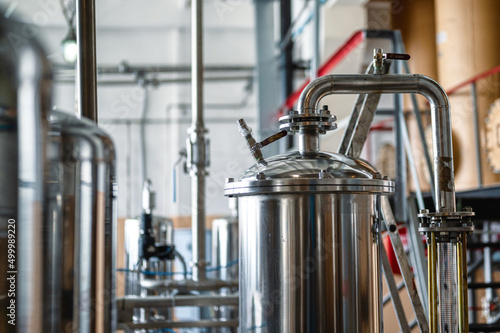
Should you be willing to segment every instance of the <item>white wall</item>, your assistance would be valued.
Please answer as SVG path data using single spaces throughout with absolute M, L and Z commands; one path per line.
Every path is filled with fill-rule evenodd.
M 358 1 L 330 1 L 321 7 L 320 28 L 320 63 L 324 64 L 355 31 L 367 28 L 366 10 L 363 5 Z M 347 121 L 357 96 L 353 95 L 331 95 L 322 99 L 321 104 L 328 105 L 330 110 L 338 119 L 339 129 L 329 132 L 325 135 L 321 136 L 321 149 L 328 151 L 337 151 L 338 146 L 345 130 L 341 125 Z M 331 72 L 336 74 L 359 73 L 365 70 L 363 65 L 366 52 L 366 44 L 364 41 L 348 54 L 348 56 Z M 312 24 L 308 24 L 298 38 L 295 44 L 297 56 L 305 60 L 310 59 L 313 46 L 312 39 L 313 33 Z M 294 15 L 298 15 L 304 4 L 304 0 L 294 0 Z M 303 80 L 301 79 L 295 84 L 298 89 L 302 84 Z M 306 19 L 309 14 L 307 13 L 301 16 Z M 308 7 L 312 8 L 312 1 Z
M 118 65 L 122 60 L 132 64 L 190 64 L 190 11 L 183 1 L 148 0 L 147 4 L 130 0 L 101 0 L 96 2 L 97 22 L 97 61 L 103 65 Z M 190 112 L 175 106 L 179 103 L 190 103 L 190 84 L 172 84 L 148 88 L 147 117 L 159 121 L 147 126 L 147 172 L 157 192 L 157 214 L 169 216 L 190 215 L 190 178 L 182 172 L 182 166 L 177 167 L 176 188 L 177 201 L 173 203 L 173 165 L 178 158 L 178 151 L 185 146 L 186 131 L 189 126 Z M 138 119 L 142 116 L 145 90 L 138 86 L 98 86 L 99 117 L 103 120 L 101 127 L 107 130 L 115 140 L 118 158 L 119 216 L 134 216 L 140 213 L 140 199 L 142 184 L 140 129 L 138 124 L 110 124 L 111 119 Z M 205 112 L 211 145 L 211 158 L 210 175 L 207 182 L 207 215 L 220 215 L 228 212 L 223 194 L 224 177 L 236 177 L 253 162 L 236 128 L 236 120 L 244 116 L 253 128 L 257 116 L 255 98 L 253 93 L 247 106 L 242 109 L 207 108 Z M 205 40 L 204 55 L 206 64 L 255 65 L 254 11 L 252 2 L 244 0 L 232 1 L 212 0 L 205 2 Z M 322 46 L 321 62 L 325 61 L 354 31 L 367 27 L 366 10 L 360 2 L 341 1 L 333 6 L 323 5 L 321 26 Z M 22 16 L 26 22 L 32 23 L 41 17 L 49 18 L 40 25 L 37 36 L 45 42 L 52 60 L 61 64 L 60 43 L 67 31 L 62 15 L 57 10 L 58 0 L 20 0 L 14 13 Z M 246 82 L 205 83 L 205 104 L 240 103 L 245 95 Z M 367 44 L 362 44 L 333 71 L 337 73 L 360 73 L 367 51 Z M 59 109 L 73 112 L 75 91 L 72 84 L 56 84 L 54 105 Z M 340 120 L 348 117 L 356 96 L 337 96 L 323 100 Z M 307 25 L 296 42 L 296 55 L 306 60 L 310 57 L 311 25 Z M 323 137 L 322 149 L 335 152 L 344 130 L 338 130 Z M 296 0 L 294 4 L 294 14 L 302 7 L 303 0 Z M 11 0 L 0 0 L 0 4 L 9 5 Z M 299 78 L 296 87 L 303 82 Z
M 190 8 L 182 1 L 149 0 L 145 2 L 128 0 L 98 0 L 96 4 L 97 42 L 97 61 L 99 65 L 117 65 L 123 60 L 132 65 L 190 64 Z M 185 147 L 186 132 L 190 119 L 190 110 L 186 113 L 174 105 L 180 103 L 190 103 L 190 84 L 171 84 L 148 88 L 147 117 L 159 121 L 146 127 L 147 145 L 147 175 L 152 179 L 157 195 L 157 214 L 169 216 L 190 215 L 190 178 L 182 172 L 182 166 L 177 167 L 177 202 L 173 203 L 173 165 L 178 157 L 179 148 Z M 146 94 L 144 88 L 135 85 L 98 86 L 98 101 L 100 126 L 110 133 L 116 145 L 119 191 L 119 216 L 134 216 L 140 213 L 142 180 L 140 124 L 111 124 L 111 119 L 141 119 Z M 211 146 L 211 158 L 210 175 L 207 181 L 207 215 L 224 215 L 228 213 L 227 200 L 223 195 L 224 179 L 228 177 L 238 177 L 252 162 L 244 142 L 237 130 L 236 119 L 243 117 L 248 118 L 250 126 L 254 126 L 256 115 L 254 94 L 245 108 L 230 110 L 222 108 L 206 110 L 205 119 Z M 232 1 L 212 0 L 205 2 L 204 9 L 205 64 L 255 66 L 254 20 L 253 4 L 249 1 Z M 60 43 L 68 32 L 57 0 L 22 0 L 14 8 L 14 14 L 28 24 L 36 23 L 36 37 L 42 40 L 52 61 L 61 64 Z M 205 87 L 205 104 L 239 103 L 244 99 L 246 82 L 230 82 L 214 83 L 206 82 Z M 72 84 L 56 82 L 54 89 L 54 106 L 61 111 L 75 112 L 75 90 Z M 0 0 L 0 4 L 5 8 L 15 1 Z M 123 76 L 113 76 L 112 79 L 123 79 Z M 170 112 L 167 116 L 167 108 L 170 104 Z

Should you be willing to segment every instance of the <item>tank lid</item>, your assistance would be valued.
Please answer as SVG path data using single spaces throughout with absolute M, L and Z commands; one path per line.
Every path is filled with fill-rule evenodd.
M 311 155 L 302 155 L 298 151 L 288 154 L 277 155 L 267 159 L 268 165 L 255 164 L 244 172 L 239 180 L 255 180 L 264 175 L 266 180 L 281 179 L 300 179 L 305 178 L 309 179 L 344 178 L 353 178 L 370 179 L 379 178 L 378 172 L 369 164 L 363 160 L 355 159 L 339 154 L 322 152 Z
M 302 154 L 298 151 L 288 154 L 277 155 L 267 159 L 268 165 L 256 164 L 245 171 L 237 182 L 229 181 L 226 186 L 225 195 L 231 196 L 238 195 L 249 195 L 256 193 L 288 192 L 305 190 L 316 191 L 360 191 L 390 193 L 394 193 L 394 182 L 378 173 L 369 163 L 359 159 L 355 159 L 339 154 L 322 152 L 311 154 Z

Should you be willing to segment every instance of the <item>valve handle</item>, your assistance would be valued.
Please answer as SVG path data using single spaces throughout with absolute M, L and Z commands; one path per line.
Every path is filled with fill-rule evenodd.
M 383 54 L 383 59 L 392 60 L 408 60 L 411 58 L 409 54 L 395 53 L 387 53 Z

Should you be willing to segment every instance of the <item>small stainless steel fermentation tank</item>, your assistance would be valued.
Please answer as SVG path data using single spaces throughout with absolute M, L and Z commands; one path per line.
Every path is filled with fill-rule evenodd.
M 245 122 L 240 119 L 240 129 L 258 163 L 246 171 L 238 181 L 228 180 L 225 191 L 225 195 L 238 197 L 240 233 L 240 332 L 381 332 L 381 310 L 379 256 L 380 232 L 380 196 L 394 193 L 394 182 L 385 179 L 366 162 L 337 154 L 320 152 L 318 135 L 336 127 L 333 117 L 326 108 L 317 112 L 301 113 L 293 112 L 280 120 L 282 129 L 299 133 L 299 151 L 289 154 L 275 156 L 265 161 L 259 148 L 275 140 L 273 136 L 257 144 Z
M 269 159 L 267 166 L 257 165 L 247 170 L 238 182 L 227 183 L 226 195 L 237 196 L 239 200 L 240 250 L 240 332 L 378 332 L 381 328 L 379 252 L 380 234 L 380 196 L 394 192 L 394 182 L 381 179 L 376 171 L 364 162 L 336 154 L 320 153 L 304 156 L 297 152 L 287 155 L 280 155 Z

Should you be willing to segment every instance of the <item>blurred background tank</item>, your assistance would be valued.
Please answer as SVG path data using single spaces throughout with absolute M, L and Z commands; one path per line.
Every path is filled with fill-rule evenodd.
M 151 291 L 141 286 L 141 281 L 148 280 L 164 280 L 173 278 L 173 258 L 176 254 L 175 248 L 172 246 L 174 241 L 173 222 L 169 219 L 164 217 L 152 216 L 152 211 L 155 206 L 155 195 L 151 187 L 151 183 L 149 180 L 145 182 L 143 192 L 143 217 L 136 219 L 127 219 L 125 222 L 125 266 L 128 270 L 125 274 L 125 296 L 138 296 L 142 297 L 164 295 L 170 292 L 165 292 L 161 293 L 156 291 Z M 153 308 L 134 309 L 134 316 L 133 320 L 136 322 L 147 322 L 172 319 L 172 308 L 157 309 Z M 150 257 L 146 256 L 143 250 L 144 239 L 147 234 L 152 238 L 152 244 L 161 251 Z M 152 224 L 152 230 L 145 230 L 144 219 L 145 215 L 151 216 Z M 162 251 L 171 252 L 173 253 L 162 253 Z M 143 332 L 143 330 L 139 330 L 136 332 Z
M 238 237 L 238 201 L 234 198 L 229 198 L 229 206 L 231 213 L 229 216 L 214 220 L 212 226 L 212 266 L 216 268 L 213 278 L 226 281 L 238 281 L 238 264 L 239 260 Z M 215 306 L 213 318 L 230 320 L 229 319 L 238 319 L 238 308 L 230 306 Z M 220 328 L 218 329 L 212 329 L 212 333 L 236 333 L 238 328 Z M 237 293 L 238 288 L 225 288 L 220 290 L 219 294 L 222 295 Z

